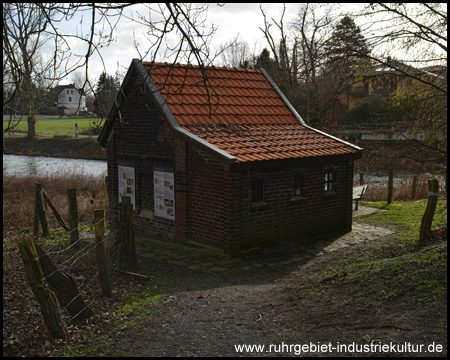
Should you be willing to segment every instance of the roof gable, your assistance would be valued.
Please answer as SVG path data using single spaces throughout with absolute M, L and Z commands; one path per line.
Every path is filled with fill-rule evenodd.
M 247 162 L 342 155 L 351 155 L 359 157 L 363 149 L 307 126 L 286 99 L 263 69 L 257 70 L 217 67 L 207 67 L 202 70 L 199 66 L 175 64 L 142 62 L 134 59 L 126 76 L 116 103 L 120 105 L 120 96 L 125 96 L 137 78 L 144 82 L 153 94 L 162 111 L 174 129 L 189 140 L 201 145 L 228 162 Z M 104 146 L 114 127 L 117 109 L 114 105 L 99 137 L 100 144 Z

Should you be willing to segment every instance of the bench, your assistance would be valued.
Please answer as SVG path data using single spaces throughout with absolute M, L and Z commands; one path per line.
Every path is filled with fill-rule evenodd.
M 355 210 L 358 210 L 358 203 L 361 199 L 365 193 L 367 189 L 367 185 L 360 185 L 362 186 L 357 186 L 353 187 L 352 200 L 355 201 Z

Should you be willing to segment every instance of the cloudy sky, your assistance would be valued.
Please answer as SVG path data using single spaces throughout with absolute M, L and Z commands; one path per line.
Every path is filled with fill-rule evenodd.
M 218 27 L 211 41 L 212 52 L 219 50 L 222 45 L 237 37 L 247 42 L 252 52 L 259 53 L 266 45 L 263 34 L 259 28 L 265 26 L 259 3 L 228 3 L 220 6 L 215 3 L 207 4 L 208 10 L 205 25 L 209 28 Z M 145 36 L 145 27 L 139 27 L 135 22 L 123 17 L 118 25 L 112 41 L 108 47 L 101 50 L 103 61 L 97 56 L 93 56 L 89 65 L 89 77 L 95 81 L 103 70 L 103 62 L 108 73 L 113 74 L 118 70 L 122 73 L 127 69 L 133 58 L 140 57 L 133 45 L 135 41 L 140 49 L 148 48 L 149 41 Z M 265 3 L 261 5 L 267 14 L 268 18 L 280 19 L 283 7 L 281 3 Z M 61 24 L 61 29 L 67 32 L 81 33 L 80 18 L 76 18 L 70 23 Z M 300 4 L 286 4 L 285 25 L 298 14 Z M 85 46 L 73 39 L 71 45 L 72 51 L 79 55 L 85 54 Z M 83 24 L 90 24 L 90 17 L 87 13 L 83 19 Z M 148 10 L 140 12 L 147 20 L 150 16 Z M 71 82 L 73 77 L 69 76 L 63 82 Z M 152 17 L 157 18 L 154 12 Z

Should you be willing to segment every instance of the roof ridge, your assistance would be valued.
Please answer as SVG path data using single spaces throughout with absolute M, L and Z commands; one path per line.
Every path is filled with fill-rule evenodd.
M 187 68 L 200 69 L 201 67 L 200 65 L 190 64 L 172 63 L 164 62 L 160 62 L 142 61 L 143 66 L 148 66 L 153 64 L 157 66 L 171 66 L 176 67 Z M 258 69 L 252 69 L 236 67 L 217 66 L 215 65 L 205 65 L 204 68 L 207 69 L 213 69 L 229 71 L 250 72 L 258 73 L 261 71 Z

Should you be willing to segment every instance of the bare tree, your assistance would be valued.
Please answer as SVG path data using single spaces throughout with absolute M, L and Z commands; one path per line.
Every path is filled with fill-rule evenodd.
M 364 19 L 366 25 L 362 30 L 366 35 L 370 47 L 374 49 L 372 53 L 367 55 L 373 61 L 390 68 L 423 84 L 434 88 L 443 94 L 447 95 L 447 86 L 446 81 L 437 82 L 421 76 L 415 69 L 419 67 L 428 67 L 441 65 L 443 69 L 441 75 L 446 77 L 447 55 L 447 3 L 374 3 L 366 6 L 362 11 L 349 15 L 357 19 Z M 387 60 L 390 55 L 411 66 L 402 68 L 395 65 L 395 61 L 390 64 Z M 401 54 L 400 56 L 393 54 Z
M 304 116 L 305 123 L 318 125 L 320 121 L 323 92 L 326 88 L 321 85 L 325 50 L 324 46 L 332 31 L 332 26 L 335 19 L 335 7 L 327 4 L 305 3 L 300 6 L 299 13 L 295 20 L 290 24 L 285 24 L 284 18 L 286 9 L 285 5 L 282 14 L 278 21 L 272 18 L 269 20 L 264 10 L 260 7 L 264 20 L 264 28 L 260 28 L 264 34 L 280 73 L 275 80 L 291 102 Z
M 332 6 L 314 3 L 307 3 L 302 5 L 293 27 L 299 48 L 298 52 L 299 56 L 298 62 L 300 66 L 299 76 L 303 80 L 305 87 L 305 94 L 306 110 L 305 115 L 308 123 L 314 121 L 317 126 L 320 122 L 320 119 L 325 95 L 328 88 L 323 84 L 323 64 L 325 63 L 326 45 L 335 21 L 334 10 Z
M 293 105 L 297 110 L 301 105 L 300 94 L 299 79 L 298 48 L 298 39 L 289 32 L 285 23 L 284 19 L 286 12 L 286 7 L 283 3 L 283 10 L 279 20 L 272 18 L 269 19 L 267 13 L 260 4 L 260 10 L 263 16 L 264 22 L 264 28 L 260 28 L 269 46 L 270 51 L 273 57 L 273 64 L 270 59 L 270 68 L 266 69 L 277 84 Z M 267 63 L 267 55 L 265 48 L 257 61 L 258 64 L 264 57 L 266 61 L 262 61 Z
M 18 3 L 5 3 L 3 6 L 3 34 L 4 68 L 4 92 L 6 85 L 7 96 L 4 100 L 3 108 L 8 107 L 13 110 L 14 107 L 20 105 L 21 110 L 25 112 L 28 120 L 28 137 L 35 137 L 36 95 L 36 85 L 39 80 L 46 77 L 46 73 L 50 70 L 51 63 L 45 63 L 42 56 L 41 51 L 47 40 L 44 35 L 46 29 L 50 20 L 44 14 L 39 7 L 34 4 Z
M 374 48 L 371 54 L 366 55 L 370 60 L 388 69 L 397 76 L 409 79 L 410 86 L 398 91 L 393 99 L 395 105 L 406 111 L 400 111 L 406 119 L 413 119 L 404 122 L 405 128 L 408 132 L 416 134 L 425 131 L 426 135 L 423 140 L 411 139 L 414 143 L 422 146 L 424 150 L 431 150 L 435 153 L 428 158 L 441 159 L 446 159 L 447 153 L 447 3 L 375 3 L 364 7 L 363 11 L 353 14 L 355 19 L 363 19 L 367 25 L 363 30 L 367 35 L 370 46 Z M 391 61 L 390 56 L 396 57 L 398 61 Z M 409 112 L 415 116 L 406 116 Z
M 248 68 L 253 67 L 254 57 L 249 45 L 246 41 L 236 37 L 236 39 L 222 46 L 222 51 L 221 57 L 223 66 L 233 67 Z
M 102 50 L 113 43 L 118 25 L 124 18 L 128 19 L 146 35 L 148 41 L 144 45 L 135 40 L 134 45 L 139 58 L 148 61 L 162 60 L 176 62 L 182 61 L 199 65 L 204 72 L 204 85 L 209 86 L 205 66 L 210 65 L 218 54 L 210 54 L 210 42 L 216 28 L 206 26 L 207 6 L 194 4 L 168 3 L 164 4 L 112 3 L 25 3 L 21 4 L 4 4 L 3 33 L 4 55 L 4 83 L 6 74 L 9 90 L 4 98 L 3 107 L 10 107 L 19 101 L 25 101 L 19 95 L 22 88 L 29 94 L 39 76 L 48 80 L 57 81 L 76 71 L 83 70 L 85 74 L 82 92 L 87 94 L 93 90 L 95 85 L 90 81 L 89 70 L 90 60 L 94 54 L 99 56 L 106 72 L 106 68 L 102 55 Z M 59 24 L 77 21 L 76 32 L 63 33 Z M 33 103 L 34 99 L 27 99 L 30 125 L 35 123 Z M 70 45 L 75 41 L 85 45 L 83 52 L 76 52 Z M 42 59 L 49 59 L 42 66 L 42 71 L 36 72 L 38 61 Z M 39 48 L 43 51 L 45 45 L 47 56 L 38 55 Z M 33 136 L 35 127 L 30 127 L 29 135 Z

